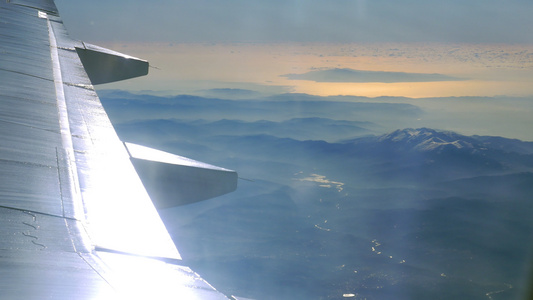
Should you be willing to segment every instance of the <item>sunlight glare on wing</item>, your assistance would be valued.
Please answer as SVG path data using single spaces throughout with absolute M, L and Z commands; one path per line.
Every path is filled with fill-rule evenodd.
M 82 190 L 83 197 L 87 212 L 89 227 L 89 232 L 98 247 L 147 256 L 174 258 L 179 260 L 180 256 L 175 246 L 134 169 L 130 162 L 122 142 L 109 140 L 107 154 L 90 153 L 87 158 L 91 160 L 90 169 L 90 176 L 86 177 L 85 186 Z
M 195 273 L 187 267 L 177 266 L 153 259 L 112 253 L 107 253 L 99 252 L 98 254 L 107 267 L 111 270 L 108 279 L 116 289 L 121 298 L 128 299 L 201 299 L 201 290 L 209 294 L 212 288 Z

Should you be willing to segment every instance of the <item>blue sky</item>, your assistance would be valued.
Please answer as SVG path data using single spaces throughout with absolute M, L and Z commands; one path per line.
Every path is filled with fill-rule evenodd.
M 87 40 L 100 41 L 112 41 L 120 37 L 121 41 L 141 42 L 145 41 L 154 42 L 267 42 L 407 42 L 502 43 L 533 43 L 533 21 L 531 17 L 533 2 L 517 0 L 505 1 L 490 0 L 458 1 L 422 1 L 418 0 L 398 1 L 337 0 L 333 1 L 303 0 L 246 1 L 242 0 L 214 1 L 210 0 L 184 1 L 161 0 L 157 1 L 105 1 L 57 0 L 57 4 L 71 34 Z

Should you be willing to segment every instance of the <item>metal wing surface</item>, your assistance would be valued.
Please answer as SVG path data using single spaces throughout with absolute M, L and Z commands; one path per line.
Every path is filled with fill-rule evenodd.
M 227 299 L 189 268 L 183 265 L 180 255 L 159 216 L 131 162 L 129 153 L 116 134 L 93 88 L 91 81 L 102 82 L 146 74 L 148 69 L 147 62 L 74 40 L 69 37 L 52 0 L 9 0 L 0 2 L 0 286 L 0 295 L 2 299 L 207 299 Z M 107 72 L 87 69 L 101 59 L 106 59 Z

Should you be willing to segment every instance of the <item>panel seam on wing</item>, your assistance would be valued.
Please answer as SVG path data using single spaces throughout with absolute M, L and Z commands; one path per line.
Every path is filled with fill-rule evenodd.
M 69 122 L 62 77 L 61 73 L 57 43 L 53 29 L 49 19 L 47 19 L 48 33 L 49 31 L 50 50 L 51 56 L 55 90 L 56 90 L 58 116 L 62 145 L 66 155 L 66 166 L 70 179 L 70 189 L 73 204 L 74 216 L 84 216 L 83 208 L 79 206 L 83 204 L 79 188 L 80 188 L 75 159 L 74 150 Z

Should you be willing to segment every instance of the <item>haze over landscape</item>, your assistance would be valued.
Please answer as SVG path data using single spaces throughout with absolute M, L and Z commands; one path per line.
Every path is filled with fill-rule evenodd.
M 425 113 L 414 105 L 395 103 L 348 102 L 325 100 L 312 96 L 288 94 L 261 100 L 227 100 L 186 95 L 169 97 L 130 94 L 119 91 L 101 91 L 102 100 L 119 134 L 124 140 L 151 146 L 237 170 L 241 178 L 237 192 L 213 200 L 162 211 L 162 216 L 185 257 L 194 268 L 223 291 L 258 298 L 337 298 L 353 294 L 356 299 L 395 299 L 456 298 L 483 299 L 505 299 L 518 297 L 523 289 L 532 223 L 530 199 L 533 183 L 533 143 L 497 137 L 468 136 L 426 128 L 397 130 L 383 135 L 393 119 L 400 124 L 421 118 Z
M 532 252 L 533 140 L 533 61 L 531 3 L 524 1 L 461 1 L 438 2 L 340 1 L 334 5 L 319 1 L 196 1 L 192 3 L 162 0 L 157 3 L 56 1 L 73 37 L 149 60 L 153 67 L 147 77 L 99 87 L 99 95 L 122 140 L 149 146 L 238 171 L 241 178 L 236 192 L 195 204 L 159 211 L 187 264 L 224 293 L 259 299 L 520 299 L 527 291 Z

